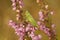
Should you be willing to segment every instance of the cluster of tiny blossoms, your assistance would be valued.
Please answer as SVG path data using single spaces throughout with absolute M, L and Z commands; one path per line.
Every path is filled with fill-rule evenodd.
M 24 37 L 27 35 L 33 39 L 31 40 L 41 40 L 41 35 L 39 34 L 40 35 L 35 35 L 34 31 L 35 32 L 37 30 L 39 30 L 33 26 L 29 23 L 25 26 L 24 23 L 17 24 L 11 20 L 9 22 L 10 27 L 11 25 L 13 29 L 14 27 L 15 33 L 19 36 L 19 40 L 24 40 Z
M 45 8 L 45 10 L 47 10 L 48 12 L 46 12 L 46 14 L 44 14 L 44 11 L 42 10 L 39 11 L 39 19 L 40 21 L 37 22 L 40 28 L 39 29 L 42 30 L 49 37 L 49 40 L 56 40 L 56 31 L 55 30 L 56 28 L 55 28 L 55 24 L 52 24 L 51 19 L 50 19 L 50 23 L 48 23 L 49 21 L 48 19 L 49 19 L 49 17 L 51 17 L 51 15 L 53 15 L 54 14 L 54 11 L 48 11 L 48 5 L 45 5 L 44 9 Z M 47 25 L 50 25 L 50 26 L 47 26 Z M 46 18 L 48 18 L 46 19 Z M 47 25 L 46 24 L 47 23 Z M 50 15 L 50 16 L 49 15 Z
M 45 15 L 44 12 L 41 9 L 38 14 L 39 14 L 39 21 L 37 21 L 38 28 L 33 26 L 31 23 L 27 22 L 27 24 L 26 23 L 24 24 L 24 22 L 17 23 L 12 20 L 9 20 L 9 24 L 15 30 L 15 33 L 19 36 L 19 40 L 27 40 L 25 39 L 25 36 L 27 36 L 30 37 L 32 40 L 41 40 L 42 36 L 40 34 L 38 34 L 37 35 L 35 33 L 36 30 L 40 30 L 43 31 L 49 37 L 49 40 L 53 40 L 52 38 L 54 38 L 54 40 L 56 39 L 54 38 L 56 34 L 56 32 L 55 32 L 55 24 L 51 24 L 50 27 L 48 27 L 45 25 L 45 18 L 49 16 L 47 14 Z M 22 18 L 20 17 L 21 10 L 23 8 L 23 0 L 11 0 L 12 1 L 12 7 L 13 7 L 13 10 L 16 10 L 17 13 L 19 13 L 16 15 L 17 18 L 16 19 L 19 20 L 19 18 Z M 45 8 L 47 10 L 48 9 L 48 5 L 45 5 Z M 53 11 L 50 12 L 51 15 L 53 15 Z M 36 1 L 39 2 L 39 0 Z M 17 5 L 19 5 L 17 6 Z M 18 7 L 18 6 L 20 6 Z M 52 35 L 54 35 L 52 36 Z M 52 34 L 53 33 L 53 34 Z
M 12 4 L 12 9 L 17 12 L 16 19 L 17 20 L 21 19 L 20 18 L 20 13 L 22 13 L 22 9 L 24 4 L 23 5 L 23 0 L 11 0 Z
M 10 19 L 9 24 L 13 29 L 14 27 L 15 33 L 19 36 L 19 40 L 24 40 L 24 37 L 27 35 L 33 39 L 31 40 L 41 40 L 42 36 L 40 35 L 35 35 L 35 33 L 34 32 L 39 29 L 40 30 L 47 34 L 47 35 L 49 38 L 49 40 L 51 36 L 50 29 L 48 27 L 47 28 L 45 24 L 39 21 L 37 23 L 39 27 L 40 28 L 35 27 L 29 23 L 25 26 L 24 23 L 16 24 L 18 23 L 15 23 L 12 19 L 11 21 Z M 52 29 L 55 29 L 55 25 L 53 24 L 51 25 Z M 42 22 L 42 18 L 43 20 L 42 16 L 39 18 Z M 40 13 L 42 12 L 40 10 L 39 15 L 41 15 Z M 55 34 L 55 30 L 51 30 L 54 32 Z
M 45 7 L 44 7 L 48 12 L 46 12 L 46 14 L 44 14 L 44 11 L 42 10 L 39 11 L 39 19 L 40 21 L 37 22 L 39 26 L 39 29 L 44 32 L 49 37 L 49 40 L 56 40 L 56 31 L 55 31 L 56 28 L 55 28 L 55 24 L 50 23 L 50 24 L 48 23 L 49 22 L 49 20 L 47 20 L 48 19 L 48 17 L 51 17 L 49 15 L 53 15 L 54 14 L 54 11 L 48 11 L 48 5 L 45 5 Z M 46 23 L 51 26 L 47 26 Z M 51 19 L 50 20 L 51 21 Z M 47 18 L 47 19 L 46 18 Z
M 14 10 L 16 10 L 16 12 L 20 12 L 19 8 L 20 9 L 23 7 L 23 0 L 11 0 L 12 2 L 13 11 Z M 18 9 L 17 7 L 18 5 L 19 7 Z

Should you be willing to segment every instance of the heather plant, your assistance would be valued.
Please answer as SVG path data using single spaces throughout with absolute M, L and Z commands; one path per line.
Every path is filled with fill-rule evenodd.
M 38 13 L 39 18 L 37 22 L 26 8 L 26 10 L 22 9 L 24 8 L 24 4 L 23 0 L 11 0 L 12 4 L 13 9 L 12 7 L 12 9 L 17 12 L 16 17 L 16 21 L 18 22 L 12 21 L 14 20 L 9 20 L 9 25 L 14 29 L 16 34 L 19 38 L 18 40 L 27 40 L 26 38 L 30 38 L 28 40 L 42 40 L 42 35 L 40 34 L 36 34 L 37 29 L 38 31 L 42 31 L 44 33 L 48 36 L 49 40 L 57 40 L 56 35 L 56 30 L 55 32 L 56 27 L 55 29 L 55 24 L 52 23 L 52 19 L 51 18 L 54 13 L 54 11 L 49 9 L 48 3 L 47 5 L 44 0 L 36 0 L 36 2 L 40 7 L 40 11 Z

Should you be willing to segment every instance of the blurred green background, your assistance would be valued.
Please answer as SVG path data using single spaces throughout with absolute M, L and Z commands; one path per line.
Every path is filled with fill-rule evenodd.
M 11 19 L 11 18 L 15 20 L 15 14 L 16 12 L 12 10 L 11 3 L 11 1 L 9 0 L 0 0 L 0 40 L 18 40 L 18 36 L 14 33 L 14 29 L 11 28 L 8 24 L 9 19 Z M 53 23 L 57 24 L 56 25 L 56 31 L 58 40 L 60 40 L 60 0 L 45 0 L 47 1 L 49 6 L 53 9 L 54 9 L 55 13 L 52 17 Z M 25 8 L 29 10 L 35 19 L 37 18 L 37 15 L 36 15 L 39 9 L 37 5 L 36 7 L 37 3 L 36 5 L 35 2 L 37 0 L 24 0 L 25 6 L 26 4 Z M 43 34 L 42 38 L 43 37 L 43 40 L 48 40 L 45 38 L 48 38 L 44 36 L 46 34 Z

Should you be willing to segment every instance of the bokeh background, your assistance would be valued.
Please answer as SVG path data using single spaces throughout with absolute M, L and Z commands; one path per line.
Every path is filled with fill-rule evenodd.
M 9 0 L 0 0 L 0 40 L 18 40 L 18 36 L 14 33 L 14 29 L 9 26 L 8 23 L 9 19 L 11 19 L 15 20 L 15 14 L 16 12 L 12 10 L 11 3 L 11 1 Z M 56 25 L 56 31 L 58 40 L 60 40 L 60 0 L 45 0 L 48 2 L 49 8 L 50 6 L 53 10 L 54 8 L 55 13 L 52 17 L 53 24 L 54 22 Z M 25 8 L 30 11 L 34 18 L 36 19 L 37 17 L 37 15 L 36 15 L 39 9 L 37 5 L 36 7 L 37 3 L 36 5 L 35 2 L 37 0 L 24 0 L 25 6 L 26 4 Z M 43 34 L 43 40 L 47 40 L 47 36 L 46 38 L 45 34 L 41 33 Z

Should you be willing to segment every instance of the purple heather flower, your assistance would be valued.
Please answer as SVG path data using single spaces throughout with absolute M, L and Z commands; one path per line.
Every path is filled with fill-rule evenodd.
M 23 27 L 24 26 L 23 23 L 19 23 L 21 24 L 18 26 Z
M 45 25 L 40 24 L 42 25 L 40 25 L 40 30 L 44 30 L 45 29 Z
M 29 34 L 29 37 L 32 37 L 30 38 L 34 37 L 35 33 L 34 35 L 34 32 L 30 31 L 32 32 Z
M 35 28 L 30 24 L 29 23 L 26 27 L 26 31 L 35 31 Z
M 23 8 L 23 0 L 19 0 L 18 3 L 19 3 L 19 7 L 22 8 Z
M 47 28 L 45 28 L 44 31 L 48 36 L 50 36 L 49 29 Z
M 31 31 L 31 34 L 30 32 L 29 37 L 33 38 L 31 39 L 34 40 L 41 40 L 42 36 L 40 35 L 35 35 L 33 31 Z
M 39 20 L 44 21 L 44 16 L 42 11 L 40 9 L 39 14 Z
M 39 20 L 37 23 L 40 27 L 41 23 Z
M 26 28 L 26 31 L 29 31 L 30 29 L 30 27 L 28 25 Z
M 51 25 L 52 29 L 55 29 L 55 24 L 53 24 Z
M 20 8 L 22 8 L 23 8 L 23 0 L 11 0 L 12 2 L 13 11 L 14 10 L 16 10 L 16 12 L 20 12 L 20 9 L 18 10 L 16 9 L 19 9 L 15 7 L 17 7 L 16 4 L 17 6 L 16 1 L 20 4 L 18 4 Z
M 16 23 L 11 20 L 9 22 L 10 27 L 11 25 L 13 29 L 14 28 L 16 27 Z
M 20 28 L 15 29 L 15 33 L 20 37 L 22 36 L 23 38 L 25 35 L 25 29 L 20 27 Z
M 11 9 L 16 10 L 16 4 L 15 0 L 11 0 L 12 2 L 12 6 L 13 8 Z
M 19 1 L 19 5 L 20 4 L 23 2 Z
M 23 27 L 21 27 L 17 30 L 24 32 L 25 32 L 25 28 Z
M 37 30 L 41 30 L 45 33 L 46 33 L 50 40 L 51 37 L 49 36 L 51 36 L 50 29 L 46 27 L 46 25 L 44 23 L 44 14 L 42 10 L 40 10 L 39 13 L 39 21 L 37 23 L 39 27 L 38 28 L 33 26 L 31 26 L 33 25 L 29 23 L 25 25 L 22 23 L 18 24 L 11 20 L 9 21 L 9 25 L 13 27 L 12 28 L 16 31 L 14 32 L 19 36 L 19 40 L 24 40 L 24 36 L 26 36 L 26 34 L 30 37 L 31 37 L 32 40 L 41 40 L 42 36 L 38 34 L 36 36 L 35 31 Z M 24 5 L 23 4 L 23 0 L 11 0 L 12 2 L 13 11 L 14 10 L 16 10 L 16 12 L 20 13 L 21 10 L 19 9 L 22 9 Z M 52 28 L 55 28 L 55 25 L 53 24 L 51 25 L 52 29 L 54 30 L 52 30 L 56 35 L 56 33 L 55 29 Z M 20 16 L 20 14 L 17 14 L 16 17 L 17 20 L 19 20 Z M 45 9 L 48 9 L 48 5 L 45 5 Z M 53 15 L 53 11 L 52 11 L 49 13 Z M 41 2 L 39 1 L 41 0 L 37 0 L 37 3 Z M 17 1 L 18 5 L 16 4 Z M 19 8 L 16 7 L 18 6 Z M 40 21 L 41 21 L 41 22 L 40 23 Z
M 41 40 L 41 36 L 37 36 L 39 35 L 35 36 L 31 39 L 34 40 Z

